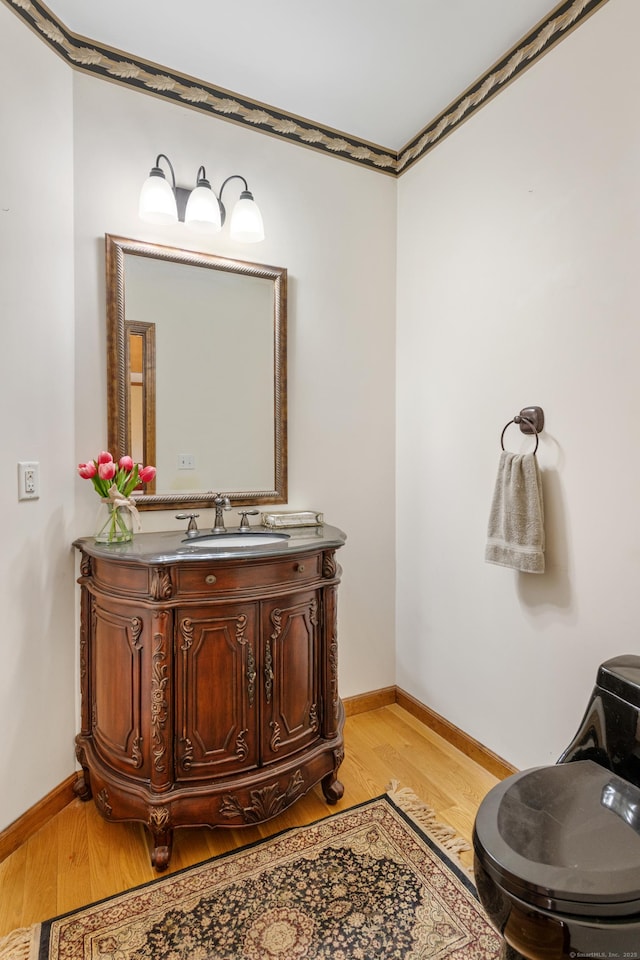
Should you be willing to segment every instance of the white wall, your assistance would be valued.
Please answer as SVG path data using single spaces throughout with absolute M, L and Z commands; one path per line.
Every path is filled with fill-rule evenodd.
M 637 651 L 640 616 L 640 453 L 639 388 L 640 128 L 637 105 L 640 71 L 635 42 L 640 30 L 640 7 L 635 0 L 619 0 L 604 7 L 411 170 L 399 182 L 397 382 L 398 386 L 397 683 L 518 767 L 553 761 L 577 729 L 600 662 L 616 654 Z M 539 447 L 547 518 L 547 573 L 539 577 L 483 563 L 485 536 L 503 426 L 525 405 L 542 405 L 548 420 Z M 509 449 L 520 450 L 520 432 L 513 426 L 505 438 Z
M 2 120 L 2 146 L 0 150 L 0 320 L 3 346 L 0 352 L 0 394 L 2 410 L 2 445 L 0 459 L 0 502 L 2 506 L 2 547 L 0 551 L 0 607 L 2 614 L 0 689 L 0 830 L 51 790 L 73 771 L 76 679 L 74 666 L 76 646 L 73 551 L 70 547 L 75 484 L 74 387 L 72 80 L 69 69 L 6 8 L 0 4 L 0 116 Z M 39 500 L 17 503 L 17 461 L 34 460 L 40 463 L 41 493 Z

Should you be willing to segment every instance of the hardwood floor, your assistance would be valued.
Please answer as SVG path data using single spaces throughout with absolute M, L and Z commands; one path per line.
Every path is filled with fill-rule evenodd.
M 478 804 L 498 779 L 396 704 L 348 717 L 345 729 L 346 755 L 339 775 L 345 787 L 344 797 L 334 808 L 326 805 L 319 786 L 270 823 L 241 830 L 190 828 L 176 830 L 169 873 L 292 826 L 302 825 L 384 793 L 392 779 L 409 788 L 436 811 L 438 818 L 469 840 Z M 104 821 L 92 804 L 74 800 L 0 865 L 0 934 L 52 917 L 158 877 L 149 862 L 150 845 L 145 829 L 139 824 L 111 824 Z M 472 862 L 470 853 L 461 856 L 468 865 Z

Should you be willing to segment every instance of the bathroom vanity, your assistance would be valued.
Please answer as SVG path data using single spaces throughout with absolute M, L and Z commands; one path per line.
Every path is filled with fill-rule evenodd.
M 80 673 L 82 696 L 81 729 L 76 739 L 76 753 L 81 769 L 75 791 L 85 801 L 92 797 L 105 819 L 145 822 L 153 838 L 152 864 L 161 871 L 170 863 L 173 829 L 184 825 L 240 826 L 272 819 L 320 782 L 328 804 L 337 802 L 344 790 L 336 775 L 343 758 L 344 709 L 338 695 L 336 603 L 341 570 L 334 557 L 347 538 L 339 529 L 328 526 L 291 529 L 280 535 L 262 531 L 235 541 L 231 532 L 222 539 L 187 538 L 184 532 L 140 534 L 124 545 L 97 545 L 92 538 L 79 539 L 81 600 Z

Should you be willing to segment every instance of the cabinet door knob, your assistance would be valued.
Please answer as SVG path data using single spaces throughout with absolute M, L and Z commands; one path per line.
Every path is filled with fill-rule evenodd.
M 210 574 L 206 576 L 205 580 L 207 584 L 214 584 L 216 581 L 216 576 L 212 574 Z
M 304 572 L 305 568 L 304 564 L 300 563 L 299 562 L 296 566 L 296 570 L 301 573 Z

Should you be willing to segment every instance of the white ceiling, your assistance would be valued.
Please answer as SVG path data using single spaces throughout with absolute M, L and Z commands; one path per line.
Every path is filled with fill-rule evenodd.
M 347 0 L 324 0 L 313 4 L 300 0 L 180 0 L 111 0 L 102 3 L 79 0 L 48 0 L 47 7 L 73 33 L 289 113 L 398 151 L 557 6 L 549 0 Z

